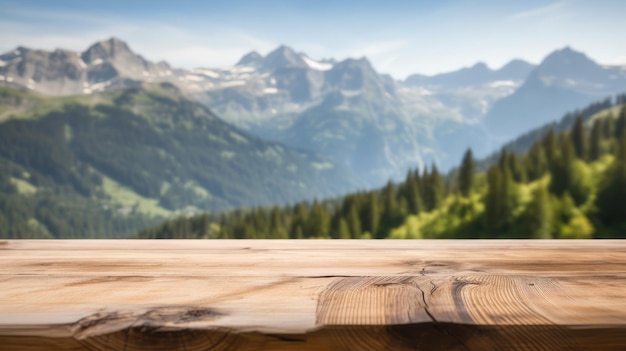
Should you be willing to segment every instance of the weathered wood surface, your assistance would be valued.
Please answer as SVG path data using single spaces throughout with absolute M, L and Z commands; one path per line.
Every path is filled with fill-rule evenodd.
M 396 350 L 626 350 L 626 241 L 0 241 L 0 350 Z

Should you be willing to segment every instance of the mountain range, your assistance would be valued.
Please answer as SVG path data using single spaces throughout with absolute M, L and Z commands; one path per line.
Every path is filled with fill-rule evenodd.
M 257 137 L 320 154 L 347 168 L 360 179 L 353 184 L 363 184 L 367 187 L 379 186 L 389 179 L 401 179 L 408 169 L 434 163 L 445 170 L 455 165 L 466 148 L 472 147 L 477 155 L 486 155 L 507 140 L 533 128 L 559 118 L 563 112 L 584 106 L 590 102 L 622 92 L 626 87 L 626 72 L 625 68 L 602 66 L 570 48 L 558 50 L 549 55 L 538 65 L 515 59 L 496 71 L 481 63 L 452 72 L 430 76 L 415 74 L 402 81 L 377 72 L 366 58 L 317 61 L 284 45 L 264 56 L 256 52 L 247 53 L 234 66 L 219 68 L 176 69 L 164 62 L 153 63 L 133 52 L 127 44 L 116 37 L 93 44 L 85 52 L 32 50 L 21 47 L 0 56 L 0 84 L 50 95 L 87 95 L 146 84 L 168 83 L 176 87 L 182 96 L 203 104 L 225 121 Z

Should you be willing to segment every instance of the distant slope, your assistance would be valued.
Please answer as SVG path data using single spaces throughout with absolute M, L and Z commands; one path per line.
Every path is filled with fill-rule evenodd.
M 581 116 L 584 122 L 588 124 L 593 120 L 597 118 L 613 117 L 614 118 L 618 117 L 626 103 L 626 94 L 621 94 L 616 96 L 615 101 L 610 98 L 590 104 L 586 107 L 566 114 L 559 120 L 554 122 L 548 123 L 523 134 L 502 146 L 509 151 L 519 154 L 526 153 L 534 143 L 541 139 L 551 131 L 558 132 L 562 132 L 570 130 L 579 116 Z M 487 157 L 481 163 L 482 167 L 485 168 L 495 163 L 501 151 L 497 150 Z
M 159 87 L 135 88 L 99 94 L 97 99 L 83 97 L 71 98 L 44 98 L 21 92 L 4 89 L 0 94 L 5 118 L 0 125 L 0 173 L 23 190 L 36 188 L 38 192 L 56 191 L 106 205 L 121 204 L 120 211 L 141 213 L 145 215 L 165 215 L 176 212 L 205 210 L 216 211 L 230 208 L 292 202 L 317 197 L 335 196 L 361 186 L 349 172 L 325 158 L 252 137 L 220 120 L 204 106 L 182 98 L 172 85 L 163 84 Z
M 470 67 L 463 68 L 456 71 L 429 76 L 415 74 L 410 76 L 405 79 L 404 83 L 408 85 L 426 87 L 430 89 L 448 89 L 477 86 L 498 81 L 510 81 L 514 82 L 526 80 L 525 79 L 535 66 L 523 60 L 513 60 L 498 70 L 494 70 L 490 68 L 484 63 L 480 62 Z
M 552 121 L 564 111 L 576 109 L 603 98 L 622 92 L 626 87 L 626 72 L 618 67 L 605 67 L 599 65 L 582 53 L 575 51 L 568 47 L 554 52 L 545 58 L 540 65 L 533 70 L 523 85 L 512 94 L 496 102 L 485 116 L 484 125 L 496 141 L 503 142 L 510 139 L 523 132 Z

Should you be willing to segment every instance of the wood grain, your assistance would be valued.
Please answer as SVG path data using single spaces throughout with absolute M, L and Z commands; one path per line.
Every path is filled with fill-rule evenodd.
M 110 241 L 0 241 L 0 350 L 439 350 L 626 350 L 626 241 L 225 241 Z

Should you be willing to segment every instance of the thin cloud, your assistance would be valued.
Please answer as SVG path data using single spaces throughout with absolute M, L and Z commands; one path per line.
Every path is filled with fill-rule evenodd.
M 535 17 L 543 16 L 551 13 L 561 8 L 565 5 L 565 1 L 561 1 L 559 2 L 544 6 L 535 8 L 525 11 L 514 14 L 510 17 L 513 19 L 525 19 Z

